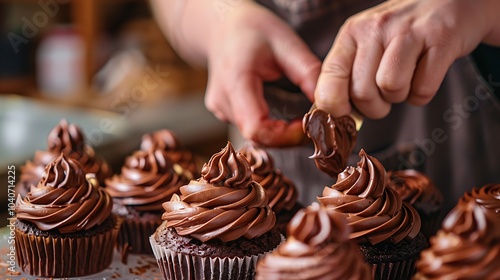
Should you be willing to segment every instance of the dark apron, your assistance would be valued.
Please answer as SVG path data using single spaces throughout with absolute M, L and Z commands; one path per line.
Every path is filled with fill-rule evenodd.
M 471 57 L 467 56 L 456 61 L 449 70 L 435 98 L 427 106 L 417 107 L 405 103 L 394 105 L 390 114 L 382 120 L 370 120 L 366 119 L 360 132 L 354 153 L 350 159 L 350 165 L 355 165 L 359 159 L 357 154 L 361 148 L 380 160 L 388 170 L 413 168 L 424 172 L 433 179 L 443 193 L 445 200 L 445 209 L 449 210 L 465 192 L 489 182 L 500 183 L 500 104 L 493 92 L 496 85 L 491 80 L 489 85 L 482 77 Z M 274 11 L 282 18 L 294 27 L 319 58 L 324 58 L 332 43 L 337 30 L 348 16 L 381 2 L 382 1 L 272 0 L 260 0 L 259 2 Z M 288 149 L 270 149 L 278 167 L 295 182 L 300 192 L 299 199 L 306 204 L 313 202 L 325 186 L 331 185 L 335 180 L 318 171 L 313 162 L 308 156 L 314 154 L 312 144 Z M 279 117 L 301 117 L 308 109 L 310 104 L 297 89 L 287 81 L 266 84 L 266 96 L 272 113 Z

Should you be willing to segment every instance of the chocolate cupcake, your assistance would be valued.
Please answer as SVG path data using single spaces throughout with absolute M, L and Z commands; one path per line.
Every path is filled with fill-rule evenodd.
M 431 247 L 421 252 L 421 257 L 416 266 L 418 271 L 414 279 L 418 280 L 433 279 L 500 279 L 500 184 L 489 184 L 464 195 L 446 217 L 438 234 L 430 238 Z
M 111 213 L 113 205 L 111 196 L 98 185 L 97 180 L 89 174 L 86 175 L 80 163 L 74 159 L 62 154 L 47 166 L 38 185 L 32 188 L 24 199 L 19 198 L 15 208 L 17 219 L 15 230 L 16 252 L 19 267 L 26 273 L 40 277 L 77 277 L 96 273 L 108 267 L 112 260 L 114 245 L 118 233 L 119 223 L 116 216 Z
M 288 234 L 286 242 L 278 246 L 276 250 L 266 255 L 259 262 L 257 266 L 256 280 L 273 280 L 277 279 L 290 280 L 326 279 L 331 280 L 356 279 L 364 280 L 372 278 L 370 266 L 366 264 L 356 244 L 348 240 L 350 229 L 347 224 L 345 217 L 331 209 L 325 208 L 314 202 L 311 206 L 300 210 L 293 218 L 288 226 Z
M 183 168 L 187 170 L 192 174 L 190 179 L 197 178 L 201 175 L 200 174 L 197 162 L 197 157 L 190 151 L 182 149 L 177 138 L 172 131 L 166 129 L 162 129 L 155 132 L 151 134 L 147 134 L 143 135 L 141 146 L 141 149 L 146 151 L 151 150 L 161 149 L 166 151 L 168 155 L 174 163 L 179 164 Z
M 440 226 L 442 215 L 443 198 L 441 192 L 436 187 L 430 178 L 426 176 L 422 173 L 415 170 L 403 170 L 399 171 L 388 171 L 389 183 L 389 187 L 397 191 L 403 200 L 413 206 L 419 214 L 421 219 L 421 232 L 428 238 L 436 233 Z
M 258 148 L 250 144 L 246 144 L 240 151 L 248 160 L 251 166 L 252 174 L 252 178 L 263 187 L 266 192 L 269 201 L 269 205 L 276 214 L 277 218 L 275 227 L 284 235 L 286 234 L 286 228 L 288 223 L 296 212 L 303 207 L 297 201 L 298 194 L 295 185 L 279 170 L 274 168 L 274 164 L 270 155 L 264 149 Z
M 162 204 L 165 211 L 162 224 L 150 239 L 153 250 L 163 275 L 167 279 L 253 279 L 257 260 L 265 253 L 275 248 L 281 242 L 281 235 L 273 228 L 277 217 L 267 203 L 267 197 L 263 188 L 252 179 L 250 165 L 243 155 L 234 151 L 230 142 L 222 151 L 213 155 L 203 167 L 201 177 L 180 188 L 180 196 L 174 194 L 171 200 Z
M 174 193 L 178 192 L 179 187 L 189 182 L 184 170 L 179 166 L 173 163 L 165 150 L 156 149 L 147 151 L 139 150 L 127 158 L 123 167 L 120 175 L 116 175 L 106 180 L 106 189 L 113 198 L 114 202 L 113 212 L 124 219 L 118 237 L 118 250 L 138 254 L 152 254 L 149 238 L 162 222 L 161 216 L 163 212 L 162 203 L 169 200 Z
M 58 125 L 53 128 L 49 134 L 47 139 L 48 145 L 46 151 L 36 151 L 32 161 L 28 160 L 21 168 L 21 176 L 16 188 L 17 193 L 23 197 L 29 192 L 32 185 L 36 186 L 40 180 L 46 165 L 48 164 L 62 153 L 67 156 L 74 158 L 83 166 L 85 173 L 93 173 L 96 177 L 102 186 L 104 183 L 104 179 L 112 175 L 112 170 L 103 158 L 95 154 L 94 150 L 89 146 L 84 143 L 84 136 L 79 127 L 73 124 L 70 124 L 63 118 Z
M 420 231 L 420 218 L 417 211 L 407 203 L 403 201 L 396 191 L 391 188 L 387 187 L 387 174 L 381 163 L 361 150 L 359 154 L 361 159 L 357 167 L 348 167 L 339 175 L 336 183 L 330 187 L 325 187 L 322 196 L 317 198 L 325 207 L 332 208 L 346 216 L 349 225 L 352 229 L 349 238 L 358 242 L 367 262 L 373 265 L 373 279 L 409 279 L 414 273 L 414 264 L 420 253 L 427 245 L 426 239 Z

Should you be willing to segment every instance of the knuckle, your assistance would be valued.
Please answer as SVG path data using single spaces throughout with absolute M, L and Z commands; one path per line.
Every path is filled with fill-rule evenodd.
M 438 46 L 444 46 L 449 47 L 453 45 L 449 43 L 453 40 L 454 29 L 451 25 L 443 23 L 434 24 L 432 28 L 432 32 L 428 33 L 431 34 L 430 41 L 431 39 L 431 45 Z
M 205 106 L 210 112 L 214 112 L 218 110 L 220 106 L 219 101 L 219 100 L 215 95 L 213 90 L 209 90 L 206 94 L 204 100 Z
M 391 9 L 392 3 L 384 3 L 372 9 L 355 14 L 348 18 L 342 28 L 351 33 L 358 33 L 359 35 L 374 36 L 378 36 L 384 34 L 385 32 L 395 20 L 400 18 L 397 13 L 397 10 Z
M 411 104 L 418 105 L 424 105 L 428 103 L 433 97 L 436 91 L 432 89 L 427 87 L 421 87 L 423 86 L 415 88 L 414 88 L 410 94 L 409 101 Z
M 315 59 L 309 59 L 307 60 L 301 61 L 299 65 L 300 69 L 300 74 L 297 78 L 296 82 L 299 84 L 310 79 L 318 80 L 317 79 L 321 70 L 321 63 L 319 60 Z M 277 73 L 277 76 L 279 76 L 279 73 Z
M 368 118 L 373 119 L 375 120 L 384 118 L 385 117 L 390 113 L 391 107 L 391 106 L 387 104 L 387 106 L 381 106 L 374 108 L 370 109 L 372 110 L 367 110 L 363 112 Z
M 368 35 L 372 35 L 381 33 L 381 30 L 385 30 L 388 26 L 392 20 L 394 16 L 394 12 L 387 10 L 383 10 L 381 11 L 376 11 L 369 13 L 363 13 L 356 15 L 352 19 L 352 27 L 351 25 L 352 30 L 357 30 L 362 32 Z
M 352 90 L 351 95 L 352 100 L 359 102 L 365 103 L 374 100 L 376 94 L 379 94 L 374 92 L 373 91 L 366 88 L 362 88 L 358 90 Z
M 400 92 L 406 88 L 405 82 L 398 78 L 393 75 L 384 75 L 383 77 L 377 78 L 377 86 L 382 90 L 380 91 L 392 93 Z
M 320 71 L 322 66 L 320 61 L 314 58 L 315 59 L 310 59 L 306 61 L 303 63 L 304 67 L 304 72 L 308 74 L 306 75 L 316 76 Z
M 339 35 L 340 34 L 344 32 L 348 32 L 346 33 L 352 32 L 352 31 L 355 27 L 357 25 L 358 19 L 358 15 L 352 15 L 347 18 L 339 31 Z
M 384 29 L 391 20 L 393 16 L 393 13 L 389 11 L 383 11 L 385 12 L 381 12 L 370 18 L 370 26 L 372 29 L 373 30 L 377 30 Z
M 321 71 L 325 74 L 333 77 L 340 78 L 345 78 L 343 79 L 349 78 L 350 74 L 350 70 L 342 60 L 341 58 L 337 57 L 332 57 L 331 59 L 323 64 Z

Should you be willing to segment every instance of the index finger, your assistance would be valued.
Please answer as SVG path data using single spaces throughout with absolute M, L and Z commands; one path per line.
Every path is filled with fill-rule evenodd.
M 341 29 L 323 63 L 321 71 L 315 91 L 315 103 L 317 107 L 331 114 L 335 117 L 339 117 L 344 115 L 348 115 L 351 111 L 351 107 L 349 93 L 351 75 L 357 47 L 353 38 L 346 32 Z
M 306 139 L 302 127 L 302 120 L 295 120 L 288 122 L 281 120 L 268 119 L 262 122 L 259 130 L 250 139 L 254 142 L 260 145 L 267 147 L 281 147 L 279 148 L 301 145 Z
M 235 89 L 235 93 L 231 95 L 231 101 L 233 121 L 240 131 L 243 137 L 251 140 L 263 146 L 272 147 L 281 147 L 299 145 L 303 139 L 301 120 L 289 122 L 269 118 L 269 109 L 264 99 L 263 94 L 262 82 L 260 78 L 250 74 L 240 76 Z

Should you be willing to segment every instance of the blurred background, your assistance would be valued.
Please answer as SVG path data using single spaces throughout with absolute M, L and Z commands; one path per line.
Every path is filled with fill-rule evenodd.
M 0 169 L 1 227 L 7 223 L 7 165 L 15 165 L 17 181 L 25 161 L 33 158 L 35 151 L 47 149 L 47 134 L 63 118 L 81 127 L 87 138 L 87 142 L 112 165 L 114 172 L 118 172 L 125 157 L 139 147 L 142 134 L 165 128 L 175 132 L 183 146 L 206 158 L 224 146 L 227 139 L 227 127 L 212 116 L 203 106 L 203 95 L 207 79 L 205 70 L 191 68 L 176 55 L 155 23 L 147 0 L 0 0 Z

